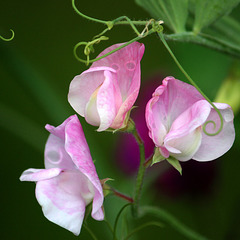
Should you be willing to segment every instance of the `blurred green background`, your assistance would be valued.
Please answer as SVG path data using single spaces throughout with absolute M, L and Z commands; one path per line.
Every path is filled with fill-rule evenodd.
M 1 239 L 65 239 L 91 239 L 83 228 L 79 238 L 45 219 L 34 195 L 35 183 L 21 183 L 18 178 L 24 170 L 31 167 L 36 168 L 43 168 L 43 153 L 44 145 L 48 135 L 44 128 L 46 123 L 57 126 L 74 113 L 67 101 L 67 96 L 69 84 L 73 77 L 88 68 L 77 61 L 72 54 L 74 45 L 80 41 L 88 41 L 102 30 L 103 26 L 83 19 L 73 11 L 70 0 L 37 2 L 28 0 L 22 1 L 0 1 L 0 34 L 6 37 L 10 36 L 9 29 L 13 29 L 16 35 L 12 42 L 6 42 L 0 41 L 0 74 L 1 84 L 0 107 L 2 168 L 1 181 L 1 210 L 2 224 Z M 207 194 L 200 194 L 196 198 L 188 190 L 174 198 L 159 188 L 156 182 L 150 183 L 144 188 L 142 202 L 162 207 L 170 212 L 182 222 L 210 239 L 240 239 L 240 209 L 239 205 L 240 197 L 240 165 L 239 161 L 240 149 L 240 139 L 238 135 L 240 128 L 240 118 L 239 113 L 235 118 L 236 138 L 233 148 L 222 157 L 214 162 L 217 173 L 211 183 L 211 191 Z M 183 66 L 205 93 L 213 100 L 221 84 L 228 74 L 234 59 L 230 57 L 194 44 L 174 43 L 169 44 Z M 110 177 L 116 180 L 111 184 L 124 192 L 131 194 L 133 185 L 134 176 L 125 176 L 115 163 L 117 145 L 118 134 L 104 133 L 96 133 L 95 128 L 86 124 L 84 119 L 79 117 L 82 124 L 93 157 L 96 161 L 97 172 L 100 178 Z M 142 81 L 146 81 L 151 76 L 159 72 L 163 77 L 172 75 L 179 79 L 186 81 L 156 35 L 152 35 L 143 40 L 146 50 L 141 64 L 142 74 Z M 110 0 L 98 1 L 77 1 L 80 10 L 90 16 L 108 20 L 124 15 L 136 20 L 150 19 L 148 13 L 135 4 L 133 0 L 114 1 Z M 134 239 L 186 239 L 167 225 L 163 228 L 149 227 L 142 231 Z M 96 49 L 96 55 L 106 47 L 119 42 L 124 42 L 136 37 L 129 26 L 116 26 L 108 35 L 111 40 L 101 43 Z M 105 200 L 105 209 L 107 218 L 112 222 L 118 211 L 124 202 L 114 197 L 110 197 Z M 109 233 L 104 223 L 91 220 L 89 224 L 101 239 L 108 239 Z M 154 174 L 159 171 L 167 166 L 159 164 L 154 170 Z M 234 10 L 232 14 L 238 17 L 240 8 Z M 206 178 L 203 173 L 197 181 Z M 145 221 L 154 218 L 146 216 Z M 192 178 L 193 184 L 196 179 Z

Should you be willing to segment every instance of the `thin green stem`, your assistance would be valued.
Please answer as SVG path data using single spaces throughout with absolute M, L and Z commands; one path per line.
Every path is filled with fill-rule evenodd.
M 11 29 L 9 30 L 12 32 L 12 36 L 9 38 L 5 38 L 0 35 L 0 39 L 4 41 L 10 41 L 14 38 L 15 34 L 13 30 Z
M 121 19 L 126 19 L 126 22 L 131 26 L 135 33 L 139 36 L 140 34 L 138 30 L 135 26 L 133 22 L 130 20 L 132 19 L 130 19 L 126 16 L 122 16 L 118 18 L 114 20 L 113 19 L 113 24 L 118 23 L 116 22 L 120 22 L 123 20 Z
M 125 240 L 127 240 L 133 235 L 139 231 L 146 227 L 151 226 L 163 227 L 163 224 L 159 223 L 160 222 L 156 222 L 152 221 L 154 222 L 150 222 L 143 224 L 136 228 L 131 231 L 124 239 Z
M 214 133 L 210 133 L 206 131 L 206 126 L 210 123 L 214 125 L 214 129 L 216 127 L 216 123 L 213 121 L 206 121 L 204 125 L 203 126 L 203 130 L 206 135 L 210 136 L 214 136 L 218 134 L 222 131 L 223 125 L 223 119 L 222 115 L 218 109 L 216 107 L 211 101 L 203 92 L 192 79 L 183 68 L 175 56 L 165 40 L 163 35 L 162 32 L 159 32 L 158 34 L 165 47 L 168 51 L 173 59 L 177 65 L 178 67 L 188 80 L 201 94 L 211 105 L 215 110 L 218 113 L 220 120 L 221 123 L 219 129 Z
M 127 203 L 129 204 L 124 205 L 120 210 L 115 220 L 113 231 L 113 240 L 117 240 L 116 233 L 118 222 L 121 214 L 125 208 L 133 204 L 131 203 Z
M 94 240 L 98 240 L 98 239 L 93 232 L 92 232 L 90 228 L 88 228 L 86 224 L 83 224 L 83 226 L 88 232 L 92 238 Z
M 143 26 L 147 24 L 149 22 L 147 21 L 140 21 L 142 20 L 132 21 L 131 19 L 131 23 L 135 25 L 138 25 Z M 122 20 L 118 22 L 113 23 L 116 25 L 129 25 L 129 22 L 127 21 L 122 21 Z
M 135 138 L 139 146 L 140 156 L 140 162 L 137 175 L 135 186 L 135 190 L 133 200 L 134 198 L 133 209 L 133 214 L 136 218 L 138 215 L 139 207 L 139 203 L 141 195 L 141 192 L 143 184 L 144 177 L 146 169 L 145 165 L 144 167 L 145 159 L 145 151 L 143 142 L 136 129 L 134 121 L 131 118 L 129 121 L 132 126 L 131 129 L 132 129 L 131 132 Z
M 104 219 L 104 221 L 107 225 L 109 230 L 110 230 L 113 235 L 114 233 L 114 231 L 108 220 Z
M 72 0 L 72 5 L 73 9 L 77 12 L 76 13 L 82 17 L 92 21 L 107 25 L 108 27 L 109 23 L 110 22 L 103 20 L 98 19 L 91 17 L 90 17 L 80 12 L 77 8 L 75 4 L 75 0 Z

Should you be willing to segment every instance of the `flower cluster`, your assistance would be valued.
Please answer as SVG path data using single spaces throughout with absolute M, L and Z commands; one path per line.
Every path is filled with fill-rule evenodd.
M 21 181 L 31 181 L 36 182 L 36 197 L 43 210 L 44 215 L 51 221 L 79 235 L 84 218 L 85 210 L 88 205 L 92 204 L 92 217 L 97 220 L 104 220 L 103 204 L 104 196 L 102 186 L 98 176 L 80 123 L 76 115 L 67 118 L 59 127 L 45 125 L 50 134 L 45 147 L 45 169 L 29 169 L 23 172 L 20 178 Z M 208 136 L 204 130 L 205 124 L 207 133 L 215 132 L 220 126 L 219 116 L 216 111 L 193 86 L 180 81 L 172 77 L 166 77 L 153 94 L 146 107 L 146 120 L 150 137 L 153 141 L 159 154 L 165 159 L 171 157 L 182 162 L 192 159 L 199 161 L 209 161 L 217 158 L 224 154 L 232 146 L 235 136 L 233 121 L 233 114 L 230 106 L 226 104 L 214 103 L 223 116 L 223 130 L 215 136 Z M 94 63 L 90 68 L 74 78 L 70 85 L 68 97 L 69 103 L 78 114 L 85 118 L 88 123 L 98 127 L 98 131 L 103 131 L 109 129 L 125 129 L 129 122 L 130 111 L 134 104 L 140 90 L 140 62 L 144 52 L 144 45 L 137 42 L 135 42 Z M 100 57 L 122 45 L 118 43 L 108 48 L 99 55 Z M 214 124 L 208 123 L 208 121 L 214 122 Z

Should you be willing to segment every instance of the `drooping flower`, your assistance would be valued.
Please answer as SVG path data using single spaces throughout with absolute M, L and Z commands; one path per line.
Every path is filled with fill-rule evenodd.
M 205 126 L 208 133 L 215 133 L 220 126 L 220 118 L 216 111 L 193 86 L 178 80 L 172 77 L 168 77 L 163 80 L 162 84 L 156 89 L 148 103 L 146 109 L 146 120 L 149 130 L 149 135 L 153 140 L 161 155 L 165 158 L 173 157 L 180 161 L 186 161 L 192 159 L 199 161 L 209 161 L 218 158 L 230 149 L 235 139 L 235 132 L 233 122 L 233 113 L 231 108 L 229 105 L 222 103 L 214 103 L 221 113 L 223 117 L 223 128 L 221 132 L 214 136 L 210 136 L 204 133 L 203 128 L 204 124 L 208 121 L 214 121 L 216 125 L 209 123 Z
M 45 148 L 45 169 L 33 169 L 31 168 L 23 172 L 20 178 L 21 181 L 32 181 L 36 182 L 36 197 L 39 203 L 42 207 L 43 212 L 46 218 L 62 227 L 67 229 L 77 235 L 80 233 L 81 228 L 84 217 L 86 206 L 92 202 L 92 217 L 97 220 L 104 220 L 104 214 L 102 208 L 104 197 L 100 181 L 96 172 L 84 134 L 80 122 L 75 114 L 67 119 L 60 125 L 57 128 L 46 124 L 46 129 L 51 133 L 47 141 Z
M 109 128 L 117 129 L 125 127 L 128 116 L 127 114 L 132 107 L 138 95 L 140 86 L 140 61 L 144 52 L 144 45 L 137 42 L 135 42 L 110 55 L 93 63 L 90 68 L 74 78 L 71 83 L 69 89 L 68 100 L 70 104 L 77 113 L 84 117 L 88 123 L 95 126 L 99 126 L 98 131 L 103 131 Z M 116 44 L 104 50 L 98 57 L 99 57 L 113 50 L 122 45 L 123 44 Z

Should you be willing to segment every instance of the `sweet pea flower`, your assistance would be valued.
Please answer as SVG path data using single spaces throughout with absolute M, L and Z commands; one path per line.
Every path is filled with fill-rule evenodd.
M 46 124 L 46 129 L 51 133 L 47 141 L 45 148 L 45 169 L 33 169 L 31 168 L 23 172 L 20 178 L 21 181 L 31 181 L 36 182 L 36 196 L 37 200 L 42 207 L 43 212 L 46 218 L 77 235 L 80 233 L 81 228 L 84 217 L 86 206 L 92 202 L 92 217 L 97 220 L 104 220 L 104 214 L 102 208 L 104 197 L 100 181 L 96 172 L 84 134 L 80 122 L 75 114 L 64 121 L 59 127 L 54 127 Z
M 208 123 L 206 126 L 206 133 L 214 133 L 220 128 L 220 118 L 216 111 L 193 86 L 171 77 L 166 77 L 161 84 L 154 92 L 146 107 L 146 120 L 149 131 L 149 136 L 151 137 L 163 158 L 168 159 L 170 156 L 180 161 L 186 161 L 192 159 L 199 161 L 209 161 L 218 158 L 230 149 L 234 141 L 235 133 L 233 122 L 233 113 L 231 108 L 229 105 L 222 103 L 213 103 L 219 110 L 223 118 L 223 128 L 221 132 L 214 136 L 207 135 L 203 130 L 204 124 L 208 121 L 214 121 L 216 125 L 215 127 L 213 123 Z
M 103 131 L 109 128 L 116 129 L 125 127 L 128 119 L 128 113 L 132 107 L 138 95 L 140 86 L 140 61 L 144 52 L 144 45 L 138 42 L 134 42 L 110 55 L 93 63 L 92 66 L 81 74 L 77 76 L 71 81 L 69 90 L 68 99 L 69 103 L 78 114 L 84 117 L 88 123 L 94 126 L 99 126 L 98 131 Z M 122 45 L 123 44 L 116 44 L 104 50 L 98 57 L 100 57 Z

